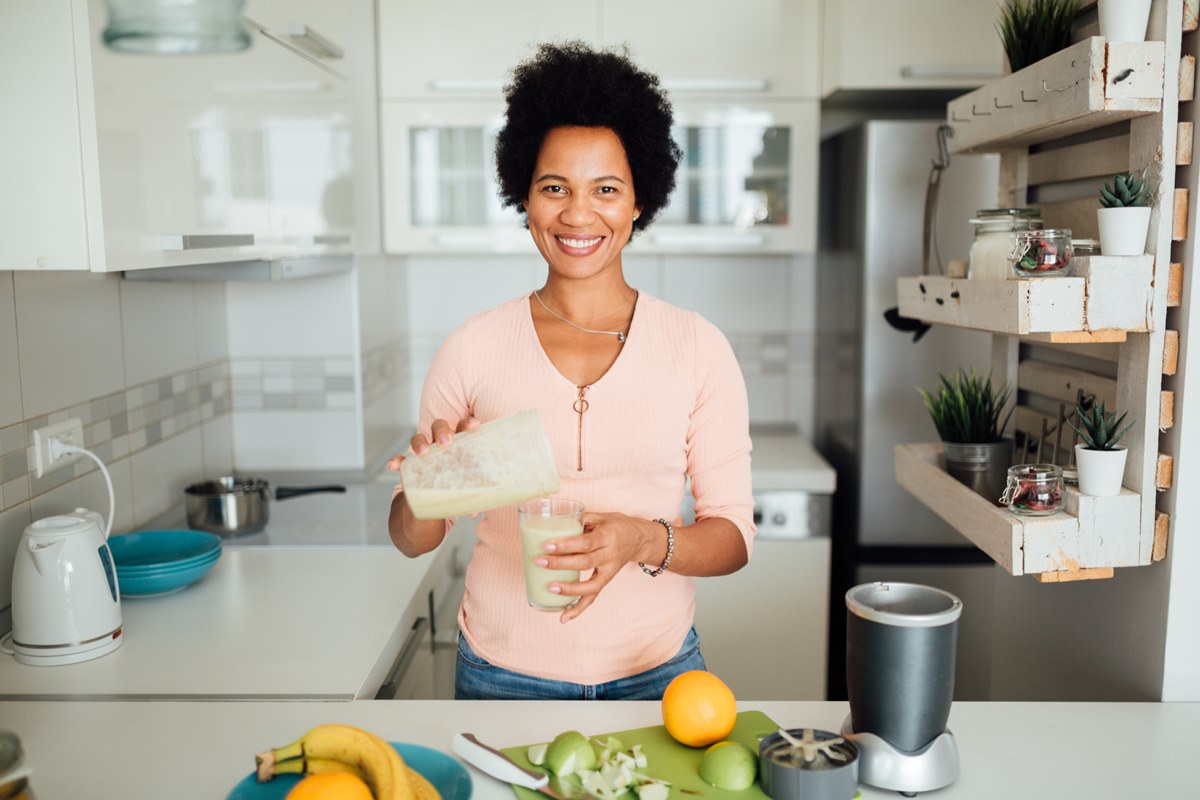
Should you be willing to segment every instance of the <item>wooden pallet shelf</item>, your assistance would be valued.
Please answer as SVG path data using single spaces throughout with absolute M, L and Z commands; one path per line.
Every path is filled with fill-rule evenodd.
M 1095 35 L 1002 79 L 995 81 L 950 102 L 947 107 L 947 122 L 955 129 L 949 141 L 951 153 L 998 152 L 1020 146 L 1048 141 L 1161 110 L 1164 91 L 1165 46 L 1163 42 L 1108 42 Z
M 1144 565 L 1142 557 L 1141 495 L 1126 489 L 1116 497 L 1095 497 L 1081 494 L 1075 487 L 1067 486 L 1063 511 L 1044 517 L 1020 516 L 981 497 L 945 471 L 941 443 L 897 445 L 894 457 L 897 482 L 916 498 L 1013 575 L 1038 574 L 1040 580 L 1058 582 L 1109 576 L 1112 568 Z
M 898 280 L 899 311 L 904 316 L 929 322 L 1011 335 L 1025 335 L 1051 342 L 1103 342 L 1124 341 L 1126 332 L 1146 332 L 1153 324 L 1154 258 L 1148 255 L 1139 257 L 1082 256 L 1073 260 L 1076 276 L 1002 280 L 953 279 L 941 276 L 904 277 Z

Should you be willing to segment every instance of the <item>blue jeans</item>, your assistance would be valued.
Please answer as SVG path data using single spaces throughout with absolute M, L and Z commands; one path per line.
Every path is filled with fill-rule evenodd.
M 678 653 L 665 663 L 638 674 L 595 685 L 586 685 L 529 676 L 492 665 L 474 653 L 463 636 L 459 633 L 455 686 L 455 699 L 478 700 L 659 700 L 673 677 L 690 670 L 705 670 L 706 666 L 699 645 L 699 637 L 694 626 L 687 635 Z

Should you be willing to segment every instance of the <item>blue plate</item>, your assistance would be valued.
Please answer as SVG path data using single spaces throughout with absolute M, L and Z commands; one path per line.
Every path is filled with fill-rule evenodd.
M 109 536 L 108 544 L 117 568 L 126 567 L 161 566 L 169 565 L 208 555 L 214 551 L 219 551 L 221 547 L 220 537 L 212 533 L 188 530 L 157 530 Z
M 160 571 L 142 574 L 125 574 L 121 570 L 117 570 L 117 579 L 121 596 L 143 596 L 164 594 L 180 590 L 196 582 L 212 569 L 217 559 L 195 563 L 183 569 Z
M 443 800 L 469 800 L 472 793 L 472 782 L 467 770 L 459 761 L 440 751 L 414 744 L 391 742 L 392 746 L 397 750 L 408 766 L 426 778 L 437 789 Z M 227 800 L 283 800 L 288 792 L 302 777 L 295 775 L 281 775 L 266 783 L 257 783 L 255 772 L 250 772 L 228 795 Z
M 144 576 L 166 574 L 192 569 L 204 565 L 210 564 L 218 560 L 221 555 L 221 551 L 215 551 L 210 554 L 179 562 L 156 566 L 116 566 L 117 576 Z

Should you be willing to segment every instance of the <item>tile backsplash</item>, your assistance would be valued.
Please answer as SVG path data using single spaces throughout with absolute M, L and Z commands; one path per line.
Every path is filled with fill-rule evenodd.
M 83 506 L 107 513 L 107 492 L 97 466 L 86 458 L 36 479 L 32 454 L 33 430 L 73 417 L 83 421 L 84 445 L 106 463 L 115 489 L 114 532 L 129 530 L 154 519 L 181 501 L 183 487 L 208 475 L 226 472 L 233 466 L 231 423 L 232 402 L 226 337 L 224 285 L 218 284 L 125 282 L 119 276 L 69 272 L 25 273 L 0 272 L 0 483 L 0 631 L 8 631 L 13 556 L 22 531 L 34 520 Z

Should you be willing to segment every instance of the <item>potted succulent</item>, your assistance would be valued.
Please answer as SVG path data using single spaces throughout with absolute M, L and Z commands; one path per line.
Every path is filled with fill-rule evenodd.
M 1079 490 L 1085 494 L 1099 496 L 1111 496 L 1120 494 L 1127 454 L 1126 448 L 1117 444 L 1133 425 L 1133 420 L 1121 428 L 1128 412 L 1108 414 L 1103 401 L 1097 404 L 1093 402 L 1089 410 L 1081 404 L 1076 409 L 1079 427 L 1073 421 L 1067 420 L 1084 441 L 1075 446 L 1075 451 Z
M 1070 44 L 1071 26 L 1079 7 L 1078 0 L 1011 0 L 1003 8 L 997 25 L 1011 70 L 1015 72 L 1063 49 Z
M 1145 40 L 1151 0 L 1098 0 L 1099 34 L 1109 42 L 1141 42 Z
M 1145 252 L 1147 233 L 1150 220 L 1152 193 L 1144 170 L 1141 175 L 1119 174 L 1106 181 L 1100 191 L 1100 207 L 1097 213 L 1102 255 L 1125 256 L 1141 255 Z
M 1009 386 L 994 392 L 990 375 L 986 380 L 978 379 L 973 369 L 969 373 L 962 370 L 950 378 L 939 373 L 940 384 L 932 394 L 918 388 L 942 441 L 946 471 L 982 496 L 999 505 L 1006 486 L 1008 469 L 1013 460 L 1014 441 L 1003 436 L 1013 409 L 1001 418 L 1010 394 Z

